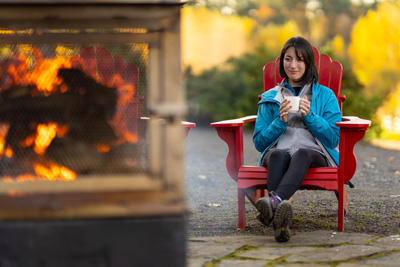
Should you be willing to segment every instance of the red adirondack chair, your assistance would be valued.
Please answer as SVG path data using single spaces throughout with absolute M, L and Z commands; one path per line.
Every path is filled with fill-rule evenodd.
M 370 121 L 361 119 L 357 117 L 342 117 L 342 122 L 335 124 L 340 127 L 339 156 L 339 167 L 328 167 L 310 168 L 300 189 L 325 190 L 334 191 L 338 199 L 338 231 L 343 231 L 344 221 L 344 213 L 347 208 L 347 194 L 344 185 L 348 183 L 355 173 L 356 167 L 356 160 L 353 150 L 356 143 L 364 137 L 366 131 L 370 125 Z M 226 161 L 227 170 L 230 176 L 237 182 L 238 198 L 238 212 L 239 228 L 244 229 L 246 224 L 245 211 L 245 197 L 247 197 L 254 206 L 258 198 L 265 196 L 267 175 L 267 168 L 256 166 L 244 166 L 243 138 L 243 125 L 246 123 L 255 123 L 257 117 L 254 115 L 241 118 L 211 123 L 211 127 L 215 128 L 220 138 L 227 143 L 229 150 Z M 316 62 L 319 69 L 320 79 L 319 83 L 328 87 L 333 90 L 338 98 L 339 105 L 342 110 L 342 102 L 345 101 L 345 96 L 339 94 L 340 92 L 343 68 L 339 62 L 330 60 L 332 59 L 326 54 L 320 54 L 318 50 L 314 48 Z M 279 58 L 274 62 L 270 62 L 265 65 L 263 70 L 264 86 L 264 92 L 270 89 L 283 80 L 279 75 Z
M 118 88 L 118 104 L 116 114 L 110 122 L 119 137 L 127 133 L 131 134 L 126 138 L 134 139 L 143 139 L 144 129 L 140 130 L 138 125 L 145 125 L 146 118 L 142 118 L 141 109 L 144 101 L 144 97 L 139 95 L 139 69 L 136 64 L 124 61 L 126 60 L 118 55 L 112 55 L 109 50 L 103 47 L 87 47 L 82 50 L 79 56 L 71 58 L 72 66 L 81 68 L 84 72 L 97 81 L 110 87 L 114 86 Z M 187 136 L 191 128 L 196 127 L 195 123 L 189 122 L 182 122 L 185 131 L 183 136 Z

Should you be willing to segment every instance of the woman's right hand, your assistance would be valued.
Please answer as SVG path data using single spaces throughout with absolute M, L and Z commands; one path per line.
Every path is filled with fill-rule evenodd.
M 284 99 L 281 103 L 281 105 L 279 109 L 280 113 L 280 118 L 282 122 L 287 123 L 288 119 L 289 109 L 291 108 L 290 103 L 290 101 L 286 99 Z

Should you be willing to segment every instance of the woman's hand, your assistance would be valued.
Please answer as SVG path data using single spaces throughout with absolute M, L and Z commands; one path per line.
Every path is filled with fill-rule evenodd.
M 309 114 L 310 110 L 310 105 L 312 104 L 308 101 L 306 96 L 304 96 L 303 99 L 301 99 L 299 107 L 300 109 L 301 116 L 303 116 L 303 117 Z
M 279 109 L 280 113 L 280 118 L 282 122 L 287 123 L 288 119 L 289 109 L 291 108 L 290 101 L 286 99 L 284 99 L 281 103 L 281 105 Z

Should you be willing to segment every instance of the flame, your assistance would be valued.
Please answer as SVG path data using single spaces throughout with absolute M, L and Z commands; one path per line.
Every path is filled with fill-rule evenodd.
M 49 166 L 47 167 L 41 164 L 37 163 L 38 164 L 34 164 L 34 169 L 37 175 L 41 177 L 43 177 L 51 181 L 57 180 L 70 181 L 75 180 L 76 178 L 76 174 L 72 171 L 65 167 L 54 163 L 49 164 Z
M 126 105 L 126 104 L 130 103 L 130 102 L 134 95 L 134 90 L 135 92 L 134 86 L 130 84 L 126 84 L 118 88 L 119 93 L 120 92 L 123 92 L 123 94 L 120 94 L 120 96 L 118 100 L 118 104 L 122 105 Z
M 57 180 L 68 181 L 72 181 L 76 179 L 76 174 L 72 171 L 65 167 L 54 163 L 50 163 L 47 167 L 41 164 L 37 163 L 38 164 L 34 164 L 34 169 L 37 176 L 30 174 L 26 174 L 18 176 L 15 180 L 9 176 L 6 176 L 1 179 L 4 183 L 15 183 L 32 182 L 38 180 L 48 180 L 53 181 Z
M 0 154 L 3 154 L 5 151 L 5 140 L 9 127 L 9 125 L 2 125 L 0 128 Z
M 56 129 L 56 135 L 61 138 L 62 137 L 66 135 L 69 129 L 68 126 L 64 125 L 60 125 L 60 126 L 58 125 Z
M 128 126 L 127 119 L 130 115 L 130 104 L 135 95 L 136 88 L 133 84 L 126 82 L 124 78 L 119 74 L 115 74 L 113 78 L 108 80 L 103 79 L 97 72 L 97 60 L 79 61 L 79 57 L 75 56 L 71 58 L 66 48 L 60 46 L 56 49 L 58 56 L 51 58 L 45 58 L 37 46 L 21 45 L 19 47 L 20 51 L 13 61 L 5 71 L 9 77 L 8 84 L 5 88 L 15 85 L 25 86 L 28 85 L 35 85 L 37 90 L 43 92 L 47 95 L 57 91 L 64 93 L 68 91 L 68 87 L 62 83 L 62 79 L 57 76 L 60 68 L 81 68 L 89 75 L 99 82 L 111 87 L 114 86 L 118 89 L 117 111 L 114 117 L 110 123 L 113 127 L 118 135 L 122 137 L 129 137 L 126 142 L 137 142 L 138 138 L 137 134 L 133 132 Z M 44 153 L 43 148 L 35 148 L 42 154 Z M 29 140 L 25 140 L 28 142 L 23 146 L 30 146 Z
M 19 85 L 23 86 L 36 84 L 37 90 L 46 92 L 46 96 L 52 92 L 56 91 L 57 87 L 62 83 L 62 79 L 57 76 L 59 68 L 71 68 L 71 61 L 70 63 L 66 57 L 57 57 L 49 59 L 45 59 L 40 51 L 37 47 L 31 47 L 32 55 L 27 55 L 21 52 L 18 56 L 18 60 L 9 66 L 6 72 L 10 75 L 11 80 L 9 85 Z M 33 69 L 29 69 L 29 62 L 34 62 Z
M 20 145 L 22 146 L 20 147 L 29 147 L 33 145 L 34 145 L 36 138 L 36 134 L 34 134 L 29 136 L 24 140 L 22 141 Z
M 132 143 L 136 143 L 138 140 L 138 136 L 135 134 L 133 134 L 129 132 L 125 132 L 124 135 L 125 139 L 129 142 Z
M 37 59 L 35 67 L 33 71 L 28 74 L 28 80 L 31 84 L 35 84 L 38 90 L 41 91 L 50 92 L 55 91 L 56 86 L 61 85 L 62 79 L 58 77 L 58 70 L 63 67 L 66 68 L 72 66 L 66 59 L 61 57 L 57 57 L 52 59 L 43 59 L 40 51 L 37 48 L 33 50 L 36 55 L 35 59 Z
M 10 177 L 8 176 L 6 176 L 2 178 L 2 181 L 6 183 L 11 183 L 15 181 Z
M 13 153 L 12 149 L 8 146 L 5 152 L 5 155 L 9 158 L 11 158 L 13 154 Z
M 61 137 L 65 136 L 68 131 L 68 126 L 64 125 L 59 125 L 53 122 L 48 124 L 39 124 L 36 129 L 36 133 L 27 137 L 27 138 L 20 143 L 21 147 L 29 147 L 34 145 L 34 151 L 39 155 L 43 155 L 47 148 L 51 143 L 56 136 Z
M 16 181 L 17 183 L 21 183 L 27 181 L 34 181 L 36 180 L 34 176 L 31 174 L 23 174 L 25 175 L 21 175 L 17 177 Z
M 0 128 L 0 155 L 3 155 L 3 153 L 6 157 L 11 158 L 13 154 L 13 152 L 10 146 L 5 147 L 5 141 L 6 135 L 8 131 L 9 127 L 9 125 L 1 125 Z
M 37 136 L 35 140 L 35 143 L 34 150 L 37 154 L 42 155 L 43 155 L 49 145 L 56 135 L 57 124 L 55 123 L 50 123 L 47 125 L 43 124 L 39 124 L 37 128 Z
M 105 152 L 103 153 L 108 152 L 112 149 L 111 148 L 109 145 L 102 144 L 98 144 L 97 143 L 96 148 L 99 152 Z
M 66 48 L 56 49 L 58 56 L 51 58 L 45 58 L 37 46 L 26 45 L 18 45 L 19 53 L 13 56 L 13 59 L 7 67 L 2 71 L 6 78 L 3 82 L 1 90 L 9 88 L 12 86 L 34 86 L 35 90 L 31 91 L 32 97 L 36 96 L 37 92 L 42 92 L 46 97 L 52 93 L 64 93 L 68 91 L 68 88 L 57 75 L 60 68 L 80 68 L 88 74 L 97 76 L 93 78 L 102 78 L 97 71 L 97 64 L 95 58 L 84 66 L 78 55 L 72 56 Z M 128 119 L 130 116 L 132 99 L 135 97 L 135 86 L 127 82 L 117 73 L 113 78 L 107 81 L 103 79 L 97 79 L 105 85 L 117 87 L 118 92 L 117 111 L 114 117 L 110 122 L 120 140 L 111 144 L 98 144 L 94 147 L 100 152 L 108 152 L 114 147 L 126 142 L 134 143 L 138 141 L 138 135 L 129 128 Z M 24 148 L 32 147 L 35 152 L 40 156 L 44 155 L 46 150 L 50 145 L 53 139 L 57 136 L 61 138 L 67 134 L 69 129 L 67 125 L 59 125 L 55 122 L 51 122 L 46 124 L 39 124 L 35 123 L 31 126 L 34 133 L 26 137 L 19 145 Z M 3 177 L 2 182 L 19 182 L 32 181 L 40 179 L 72 181 L 76 178 L 76 174 L 71 170 L 55 163 L 49 163 L 45 165 L 36 162 L 33 167 L 37 176 L 33 174 L 24 174 L 14 179 L 10 177 Z M 9 126 L 0 125 L 0 154 L 9 157 L 13 157 L 13 152 L 10 146 L 6 146 L 6 137 Z
M 128 114 L 130 114 L 129 107 L 132 100 L 135 96 L 135 86 L 131 84 L 125 82 L 123 78 L 117 73 L 114 78 L 114 86 L 116 86 L 118 91 L 117 110 L 112 121 L 109 122 L 114 128 L 118 135 L 124 137 L 128 143 L 136 143 L 138 140 L 138 135 L 130 131 L 128 127 L 126 119 Z

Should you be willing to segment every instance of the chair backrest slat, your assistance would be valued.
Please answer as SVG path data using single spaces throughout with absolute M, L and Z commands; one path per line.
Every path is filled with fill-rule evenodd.
M 331 77 L 330 84 L 329 88 L 333 90 L 338 98 L 339 97 L 340 93 L 343 72 L 343 66 L 338 61 L 334 61 L 332 62 L 331 73 Z M 340 100 L 339 103 L 341 103 Z
M 264 66 L 263 71 L 264 87 L 264 91 L 266 91 L 272 88 L 276 85 L 275 80 L 275 62 L 269 62 Z
M 326 86 L 332 90 L 338 98 L 339 98 L 343 69 L 342 65 L 337 61 L 332 61 L 328 55 L 324 54 L 320 54 L 317 48 L 313 47 L 314 50 L 316 63 L 319 70 L 320 77 L 319 82 L 322 85 Z M 264 87 L 264 92 L 274 87 L 284 79 L 279 75 L 279 56 L 274 62 L 270 62 L 265 65 L 263 69 Z M 339 101 L 340 105 L 342 103 Z
M 318 70 L 320 67 L 320 54 L 317 48 L 313 46 L 314 54 L 315 52 L 315 57 L 317 68 Z
M 275 81 L 276 81 L 275 85 L 282 82 L 283 78 L 279 75 L 279 65 L 280 57 L 278 57 L 275 62 L 276 68 L 276 76 Z
M 139 69 L 137 65 L 129 62 L 128 64 L 127 62 L 127 79 L 128 83 L 133 84 L 135 89 L 134 96 L 139 96 Z
M 96 58 L 95 47 L 88 47 L 84 49 L 83 49 L 80 54 L 80 64 L 82 68 L 83 71 L 92 78 L 97 81 L 98 81 Z
M 331 69 L 332 62 L 330 57 L 328 55 L 324 54 L 322 54 L 320 59 L 321 63 L 319 71 L 319 83 L 322 85 L 329 87 L 330 83 Z
M 100 83 L 105 84 L 109 86 L 113 86 L 114 78 L 114 72 L 113 65 L 114 67 L 113 61 L 113 57 L 109 50 L 105 48 L 101 47 L 96 47 L 96 63 L 98 79 Z
M 116 83 L 124 83 L 126 80 L 127 70 L 126 63 L 125 59 L 118 55 L 114 55 L 114 82 L 115 86 L 119 86 L 120 85 Z M 118 74 L 121 79 L 122 80 L 117 80 L 117 76 Z

